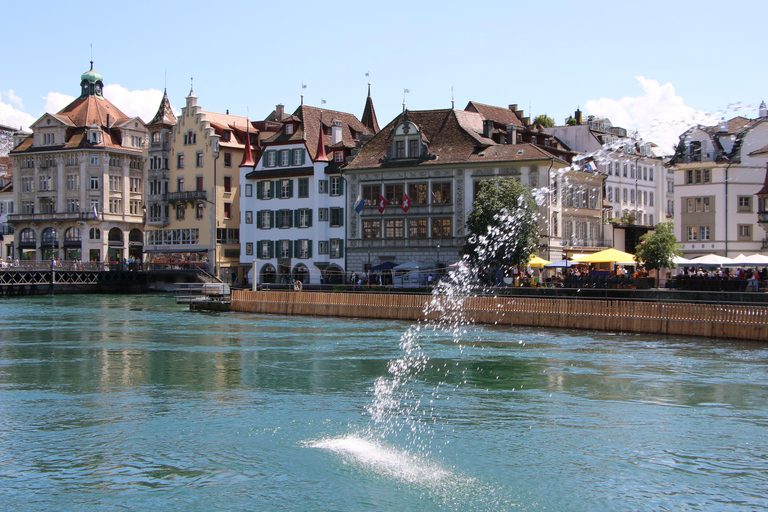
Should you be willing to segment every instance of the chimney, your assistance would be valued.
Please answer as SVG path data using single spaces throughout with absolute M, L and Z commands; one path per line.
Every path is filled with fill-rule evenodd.
M 280 121 L 281 121 L 284 116 L 284 105 L 280 104 L 276 105 L 275 111 L 277 119 L 275 120 Z
M 506 131 L 507 134 L 506 139 L 506 144 L 515 144 L 517 139 L 517 130 L 515 124 L 506 124 Z
M 728 122 L 723 118 L 725 117 L 721 117 L 721 119 L 718 124 L 718 132 L 721 133 L 727 133 L 728 131 Z
M 517 110 L 517 104 L 510 104 L 509 106 L 509 110 L 513 112 L 516 112 Z
M 226 109 L 226 115 L 229 115 L 229 109 Z
M 574 116 L 576 121 L 578 125 L 582 124 L 582 113 L 578 107 L 577 110 L 575 112 L 575 116 Z
M 334 145 L 342 141 L 342 129 L 341 122 L 335 119 L 332 122 L 332 126 L 331 135 L 332 139 L 331 141 L 331 145 Z
M 523 117 L 522 120 L 523 125 L 527 127 L 530 123 L 530 117 Z M 521 112 L 522 114 L 522 111 Z
M 761 103 L 759 107 L 759 117 L 768 117 L 768 108 L 766 105 L 765 101 L 761 101 Z
M 491 138 L 493 129 L 493 121 L 491 120 L 483 120 L 483 137 L 490 138 Z

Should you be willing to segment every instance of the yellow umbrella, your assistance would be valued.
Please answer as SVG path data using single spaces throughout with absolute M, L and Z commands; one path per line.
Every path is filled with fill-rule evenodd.
M 543 266 L 551 263 L 551 262 L 542 258 L 541 258 L 536 255 L 532 255 L 530 260 L 528 264 L 531 267 L 535 268 L 539 268 L 543 267 Z
M 574 258 L 572 261 L 580 263 L 615 263 L 633 265 L 637 263 L 634 258 L 634 255 L 611 248 L 599 252 L 582 256 L 578 258 Z

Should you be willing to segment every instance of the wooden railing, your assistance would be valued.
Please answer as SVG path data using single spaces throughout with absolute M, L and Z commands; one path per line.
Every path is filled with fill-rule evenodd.
M 460 312 L 470 321 L 480 324 L 498 324 L 624 332 L 630 332 L 768 341 L 768 306 L 756 305 L 695 303 L 530 297 L 465 297 Z M 426 320 L 425 307 L 434 298 L 429 295 L 383 294 L 232 290 L 231 311 L 272 314 L 352 317 L 416 321 Z

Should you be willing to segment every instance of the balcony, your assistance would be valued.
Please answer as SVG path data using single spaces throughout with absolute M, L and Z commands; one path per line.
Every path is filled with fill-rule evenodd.
M 206 191 L 204 190 L 194 190 L 196 191 L 191 191 L 168 193 L 165 197 L 166 201 L 171 202 L 192 202 L 200 200 L 205 201 L 207 200 Z
M 156 227 L 163 227 L 168 226 L 170 222 L 168 217 L 159 217 L 157 218 L 150 218 L 146 221 L 147 226 Z
M 169 151 L 170 149 L 170 142 L 150 142 L 149 147 L 150 150 L 160 150 Z
M 8 223 L 21 222 L 47 222 L 66 221 L 93 220 L 93 212 L 61 212 L 59 213 L 44 213 L 22 214 L 13 214 L 8 216 Z

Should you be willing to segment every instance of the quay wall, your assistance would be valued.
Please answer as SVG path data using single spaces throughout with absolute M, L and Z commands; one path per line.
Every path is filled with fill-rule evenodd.
M 755 305 L 724 303 L 698 303 L 603 299 L 528 297 L 484 297 L 465 297 L 462 312 L 474 323 L 591 330 L 709 337 L 761 341 L 768 341 L 768 305 Z M 231 311 L 266 314 L 332 316 L 415 321 L 425 319 L 424 307 L 434 298 L 430 295 L 400 294 L 346 293 L 232 290 Z

